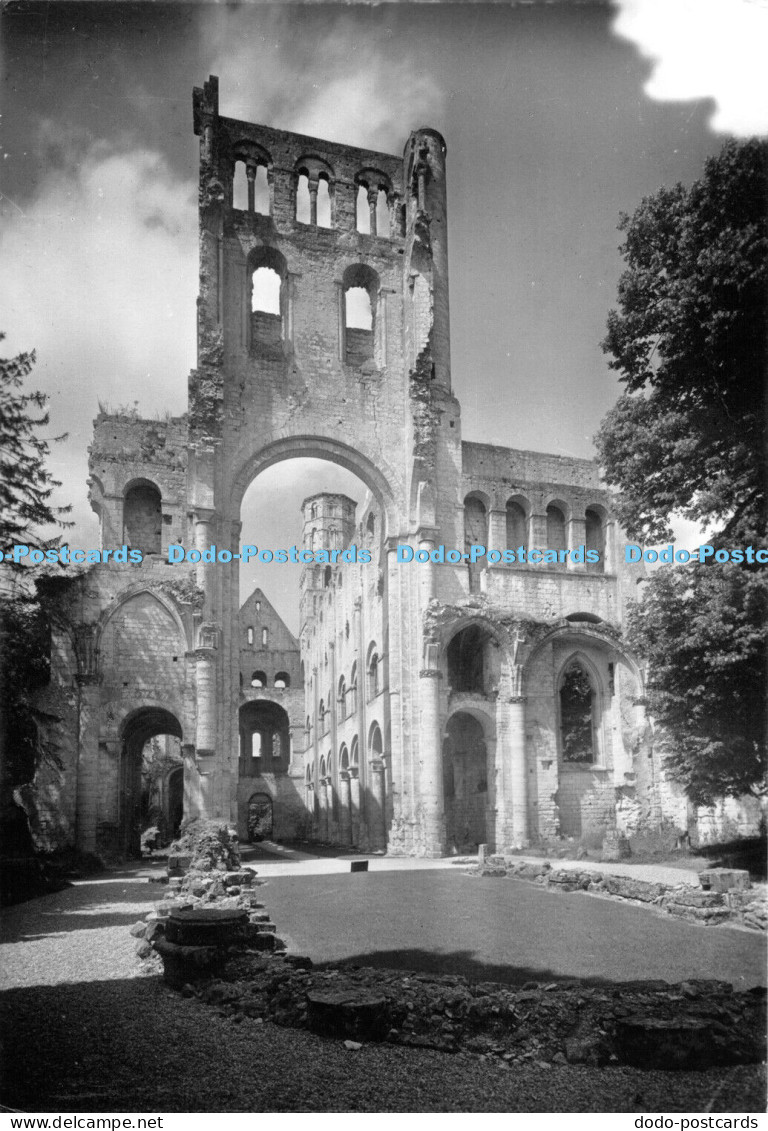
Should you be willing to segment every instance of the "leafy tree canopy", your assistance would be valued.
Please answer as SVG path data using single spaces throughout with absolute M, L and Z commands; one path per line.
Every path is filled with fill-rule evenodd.
M 619 309 L 610 312 L 604 348 L 627 390 L 603 421 L 596 441 L 608 482 L 619 489 L 617 515 L 631 538 L 651 543 L 673 537 L 669 519 L 677 513 L 708 528 L 714 546 L 766 545 L 765 485 L 766 481 L 765 385 L 768 356 L 768 144 L 759 141 L 729 142 L 690 188 L 679 185 L 644 199 L 632 217 L 623 216 L 625 270 L 619 282 Z M 765 774 L 766 658 L 768 635 L 768 565 L 713 564 L 658 568 L 649 578 L 642 601 L 630 608 L 627 629 L 629 643 L 649 662 L 648 707 L 659 725 L 666 766 L 697 804 L 711 804 L 719 795 L 761 792 Z
M 39 429 L 48 426 L 47 396 L 39 391 L 22 392 L 23 384 L 33 366 L 36 357 L 33 352 L 21 354 L 13 358 L 0 358 L 0 549 L 5 550 L 15 543 L 22 543 L 38 550 L 52 544 L 41 536 L 44 527 L 63 526 L 62 517 L 71 508 L 54 506 L 51 502 L 54 489 L 60 485 L 47 468 L 46 461 L 50 451 L 50 441 L 39 435 Z M 5 561 L 3 567 L 13 568 L 13 564 Z
M 765 389 L 768 347 L 765 298 L 768 291 L 768 144 L 758 141 L 726 144 L 719 156 L 708 160 L 703 178 L 688 188 L 680 184 L 644 199 L 632 217 L 624 216 L 619 227 L 626 234 L 622 251 L 628 267 L 619 280 L 619 310 L 610 311 L 604 347 L 627 390 L 604 420 L 595 441 L 609 483 L 620 488 L 619 519 L 631 537 L 650 542 L 671 537 L 669 519 L 673 511 L 729 535 L 754 536 L 764 529 L 766 460 L 765 439 Z

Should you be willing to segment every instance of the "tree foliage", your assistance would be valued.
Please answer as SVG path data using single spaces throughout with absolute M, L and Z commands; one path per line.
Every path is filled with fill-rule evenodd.
M 30 573 L 30 568 L 6 560 L 0 564 L 0 748 L 0 823 L 3 827 L 3 850 L 25 849 L 26 823 L 12 796 L 15 788 L 32 780 L 39 761 L 47 758 L 58 764 L 56 749 L 41 739 L 38 725 L 47 718 L 35 703 L 35 691 L 48 680 L 49 658 L 49 618 L 30 585 L 13 583 L 23 571 Z M 41 437 L 38 430 L 48 425 L 47 398 L 42 392 L 23 393 L 23 383 L 33 367 L 34 353 L 25 353 L 11 359 L 0 359 L 0 550 L 7 552 L 14 543 L 22 543 L 33 549 L 44 549 L 53 542 L 43 536 L 44 527 L 51 531 L 66 525 L 62 517 L 70 508 L 54 506 L 50 499 L 59 482 L 52 476 L 46 464 L 51 441 Z
M 610 311 L 604 348 L 627 390 L 603 421 L 596 440 L 608 483 L 619 489 L 617 515 L 631 538 L 649 543 L 672 537 L 670 519 L 679 514 L 706 527 L 710 544 L 724 548 L 766 545 L 766 372 L 768 368 L 768 144 L 756 141 L 727 143 L 719 155 L 707 162 L 703 177 L 688 188 L 679 184 L 643 200 L 632 217 L 622 216 L 624 271 L 618 284 L 619 309 Z M 661 728 L 667 766 L 696 803 L 711 803 L 716 796 L 759 788 L 765 773 L 765 710 L 768 565 L 697 564 L 660 568 L 649 578 L 642 601 L 629 613 L 629 641 L 649 662 L 649 708 Z
M 22 392 L 24 381 L 33 367 L 35 356 L 34 352 L 21 354 L 13 358 L 0 358 L 0 549 L 6 551 L 13 543 L 23 543 L 36 550 L 51 544 L 42 536 L 43 528 L 64 526 L 63 517 L 71 508 L 54 506 L 51 501 L 54 489 L 62 484 L 51 474 L 45 463 L 50 452 L 50 441 L 40 436 L 39 430 L 48 426 L 47 396 L 40 391 Z M 14 567 L 6 561 L 4 565 Z

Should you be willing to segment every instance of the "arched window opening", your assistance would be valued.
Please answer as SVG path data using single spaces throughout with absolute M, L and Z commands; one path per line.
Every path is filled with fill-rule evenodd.
M 372 758 L 381 758 L 383 751 L 383 744 L 381 731 L 378 723 L 374 723 L 371 729 L 369 737 L 369 756 Z
M 355 286 L 347 289 L 345 293 L 345 320 L 347 329 L 355 329 L 371 331 L 373 322 L 371 299 L 366 289 L 361 286 Z
M 377 321 L 376 312 L 379 290 L 379 277 L 373 269 L 363 264 L 356 264 L 346 269 L 342 280 L 343 304 L 342 318 L 344 327 L 344 362 L 358 368 L 376 357 Z
M 252 647 L 254 643 L 254 629 L 251 625 L 247 629 L 247 644 Z
M 339 760 L 339 767 L 341 771 L 348 771 L 349 767 L 349 753 L 346 745 L 343 744 L 340 751 Z
M 290 675 L 286 672 L 282 671 L 275 674 L 274 687 L 278 689 L 288 689 L 290 686 Z
M 506 505 L 506 545 L 508 549 L 516 551 L 520 548 L 525 549 L 527 544 L 527 524 L 526 515 L 521 505 L 513 500 L 509 500 Z
M 370 297 L 363 287 L 352 287 L 345 292 L 345 359 L 350 365 L 359 367 L 373 357 L 373 320 Z
M 268 180 L 267 170 L 264 165 L 259 165 L 257 169 L 254 185 L 254 211 L 259 214 L 268 216 L 270 213 L 270 192 Z
M 372 648 L 369 656 L 367 673 L 368 689 L 368 700 L 375 698 L 381 691 L 380 659 L 374 647 Z
M 323 577 L 323 582 L 324 588 L 329 588 L 331 584 L 332 574 L 332 570 L 330 565 L 327 565 L 324 570 Z
M 473 545 L 487 546 L 487 532 L 488 528 L 486 507 L 481 500 L 473 496 L 467 496 L 464 501 L 464 534 L 465 552 L 469 553 Z M 478 592 L 482 558 L 475 562 L 468 561 L 469 571 L 470 592 Z
M 257 613 L 260 612 L 261 607 L 261 603 L 258 599 L 255 603 L 255 610 Z
M 318 185 L 317 204 L 317 227 L 332 228 L 331 195 L 328 180 L 324 177 L 320 177 Z
M 386 190 L 380 188 L 377 195 L 376 216 L 377 235 L 382 237 L 389 238 L 390 234 L 390 213 L 388 200 Z
M 327 775 L 327 771 L 325 758 L 321 757 L 319 765 L 319 776 L 321 780 L 325 779 Z
M 468 496 L 464 501 L 465 551 L 469 550 L 473 544 L 487 545 L 487 512 L 483 501 L 473 496 Z
M 251 341 L 256 346 L 278 351 L 282 343 L 281 291 L 281 280 L 276 271 L 271 268 L 263 267 L 253 272 L 252 280 Z
M 369 540 L 373 540 L 375 533 L 375 515 L 371 512 L 368 516 L 366 523 L 366 534 Z
M 587 551 L 591 550 L 597 552 L 599 558 L 598 562 L 587 562 L 587 571 L 594 573 L 603 573 L 605 569 L 605 533 L 602 518 L 598 512 L 591 509 L 586 509 L 586 525 L 585 546 Z
M 248 211 L 248 186 L 246 168 L 246 163 L 241 160 L 235 161 L 233 180 L 233 208 L 239 210 Z
M 356 225 L 357 231 L 363 234 L 370 234 L 370 210 L 368 200 L 368 187 L 360 183 L 358 190 L 356 201 Z
M 449 643 L 447 650 L 448 682 L 451 691 L 484 695 L 488 693 L 491 637 L 487 631 L 478 625 L 471 625 L 456 634 Z
M 280 295 L 281 283 L 280 276 L 273 268 L 261 267 L 255 270 L 252 277 L 252 313 L 262 313 L 280 316 Z
M 125 492 L 123 508 L 123 535 L 125 543 L 129 548 L 139 550 L 146 554 L 157 554 L 161 553 L 162 533 L 162 498 L 159 489 L 151 483 L 136 483 Z
M 338 720 L 339 722 L 343 721 L 346 716 L 346 684 L 343 676 L 339 679 L 337 700 Z
M 558 551 L 558 558 L 561 556 L 559 552 L 567 550 L 567 543 L 565 517 L 559 507 L 552 504 L 546 508 L 547 549 Z M 559 568 L 564 568 L 565 563 L 558 561 L 558 563 L 550 563 L 554 568 L 556 564 Z
M 267 677 L 265 672 L 260 670 L 252 672 L 251 682 L 251 686 L 255 688 L 265 688 L 267 685 Z
M 353 715 L 357 710 L 357 663 L 354 663 L 352 667 L 349 686 L 347 689 L 347 716 Z
M 560 707 L 561 748 L 563 761 L 569 763 L 593 763 L 595 759 L 594 711 L 595 695 L 589 675 L 579 663 L 573 663 L 566 670 L 562 679 L 559 693 Z
M 324 735 L 327 731 L 325 702 L 322 698 L 319 703 L 318 711 L 319 733 L 320 735 Z
M 296 221 L 306 224 L 311 223 L 310 193 L 309 190 L 309 181 L 308 176 L 304 173 L 300 173 L 298 180 L 296 195 Z
M 351 748 L 351 755 L 350 757 L 351 767 L 359 767 L 359 745 L 357 736 L 355 736 L 352 741 Z
M 256 249 L 249 255 L 248 264 L 250 323 L 250 345 L 253 350 L 263 356 L 278 358 L 282 356 L 290 310 L 287 286 L 287 267 L 284 257 L 274 248 L 263 246 Z
M 261 638 L 262 648 L 266 648 L 268 645 L 268 628 L 264 627 L 262 629 Z
M 240 762 L 239 771 L 241 776 L 258 776 L 264 773 L 270 774 L 287 772 L 288 768 L 290 744 L 290 725 L 288 715 L 280 705 L 269 701 L 257 700 L 242 705 L 239 712 L 240 750 Z

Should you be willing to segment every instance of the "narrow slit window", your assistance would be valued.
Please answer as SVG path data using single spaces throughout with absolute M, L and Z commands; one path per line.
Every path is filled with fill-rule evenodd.
M 266 166 L 260 165 L 257 170 L 254 187 L 255 193 L 254 209 L 257 214 L 270 215 L 270 193 Z
M 248 209 L 248 187 L 245 161 L 236 161 L 234 169 L 233 188 L 233 208 L 245 211 Z
M 390 234 L 390 214 L 386 191 L 383 188 L 378 191 L 376 210 L 377 224 L 377 234 L 382 237 L 389 238 Z
M 298 181 L 296 199 L 296 221 L 306 224 L 309 224 L 311 220 L 311 215 L 309 185 L 307 174 L 300 174 Z
M 317 223 L 318 227 L 331 228 L 332 224 L 331 215 L 331 201 L 329 184 L 327 180 L 321 177 L 319 181 L 317 200 Z
M 365 185 L 360 185 L 358 189 L 356 204 L 356 226 L 359 233 L 366 234 L 370 234 L 370 211 L 368 201 L 368 191 Z

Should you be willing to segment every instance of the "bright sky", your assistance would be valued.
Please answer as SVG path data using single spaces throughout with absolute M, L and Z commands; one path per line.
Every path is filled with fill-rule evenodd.
M 212 73 L 220 76 L 221 113 L 398 154 L 412 128 L 429 124 L 441 131 L 448 143 L 453 383 L 463 407 L 463 438 L 582 456 L 593 455 L 591 437 L 620 389 L 599 347 L 621 268 L 616 221 L 662 184 L 694 180 L 727 135 L 768 131 L 768 100 L 763 61 L 768 55 L 768 4 L 763 0 L 621 0 L 617 3 L 308 5 L 96 2 L 7 5 L 2 14 L 3 67 L 0 226 L 0 305 L 5 353 L 37 348 L 36 383 L 51 395 L 53 430 L 71 433 L 52 461 L 79 526 L 69 541 L 94 545 L 97 527 L 86 501 L 87 450 L 98 398 L 113 408 L 137 401 L 141 414 L 185 411 L 187 375 L 195 362 L 197 140 L 191 132 L 191 91 Z M 317 474 L 297 462 L 273 471 L 280 507 L 264 483 L 249 495 L 243 539 L 282 545 L 293 529 L 275 523 L 318 485 Z M 271 573 L 260 582 L 284 616 L 293 598 Z M 329 487 L 350 490 L 342 472 L 330 468 Z

